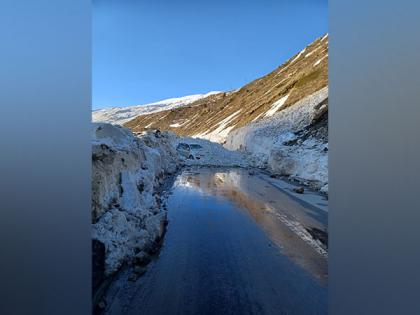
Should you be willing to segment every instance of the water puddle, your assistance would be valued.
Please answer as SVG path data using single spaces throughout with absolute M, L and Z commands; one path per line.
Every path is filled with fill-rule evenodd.
M 260 176 L 250 175 L 246 169 L 191 168 L 184 171 L 177 177 L 167 201 L 168 216 L 169 222 L 163 245 L 158 258 L 149 265 L 146 273 L 135 282 L 126 282 L 110 289 L 107 314 L 327 314 L 327 285 L 326 212 L 292 197 Z
M 238 210 L 246 213 L 251 216 L 255 223 L 264 230 L 272 241 L 280 248 L 282 253 L 287 256 L 306 269 L 323 282 L 327 281 L 327 243 L 328 239 L 327 228 L 327 213 L 313 205 L 300 202 L 284 191 L 273 185 L 268 184 L 263 176 L 256 176 L 245 169 L 237 168 L 230 169 L 212 168 L 193 168 L 180 175 L 175 183 L 175 190 L 178 194 L 182 192 L 176 188 L 195 190 L 206 196 L 215 196 L 220 202 L 227 201 L 234 203 Z

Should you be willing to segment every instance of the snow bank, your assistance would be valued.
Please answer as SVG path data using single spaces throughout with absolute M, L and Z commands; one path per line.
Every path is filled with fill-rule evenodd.
M 160 209 L 158 197 L 155 192 L 162 182 L 165 173 L 174 173 L 179 165 L 178 155 L 172 144 L 174 137 L 171 133 L 147 133 L 137 138 L 129 130 L 120 126 L 100 123 L 92 126 L 92 218 L 93 224 L 92 237 L 105 245 L 105 273 L 108 275 L 114 272 L 126 261 L 142 250 L 161 238 L 166 220 L 166 212 Z
M 324 187 L 323 190 L 327 190 L 328 176 L 328 140 L 309 135 L 305 130 L 327 112 L 328 87 L 325 87 L 291 106 L 269 117 L 232 131 L 226 140 L 225 147 L 230 150 L 239 150 L 247 154 L 250 163 L 254 166 L 267 169 L 273 173 L 290 176 L 303 181 L 309 181 L 319 188 Z
M 181 138 L 170 132 L 151 131 L 145 132 L 137 136 L 133 135 L 130 130 L 117 125 L 101 123 L 95 123 L 92 127 L 92 209 L 93 239 L 100 241 L 105 247 L 105 274 L 109 275 L 118 270 L 123 263 L 129 261 L 138 253 L 154 245 L 162 236 L 166 219 L 166 211 L 161 209 L 160 200 L 157 191 L 165 176 L 174 172 L 183 165 L 230 166 L 248 166 L 248 161 L 241 152 L 235 152 L 225 149 L 222 145 L 203 139 Z M 189 150 L 177 150 L 179 144 Z

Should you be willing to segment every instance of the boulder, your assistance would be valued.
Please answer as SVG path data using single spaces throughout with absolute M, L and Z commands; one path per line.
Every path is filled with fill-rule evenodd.
M 296 187 L 298 188 L 293 188 L 293 190 L 295 193 L 302 194 L 304 193 L 304 187 Z

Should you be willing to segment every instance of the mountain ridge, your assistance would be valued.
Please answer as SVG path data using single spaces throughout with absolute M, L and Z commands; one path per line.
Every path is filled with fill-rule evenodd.
M 126 121 L 122 124 L 135 132 L 140 132 L 150 129 L 168 130 L 182 136 L 188 136 L 202 138 L 221 143 L 225 141 L 229 133 L 250 123 L 270 117 L 296 103 L 306 97 L 320 90 L 328 85 L 328 34 L 318 38 L 284 63 L 269 73 L 245 85 L 237 90 L 210 95 L 181 107 L 138 116 L 130 120 Z
M 92 122 L 106 122 L 116 124 L 122 124 L 140 115 L 145 114 L 152 113 L 164 110 L 168 110 L 189 104 L 203 98 L 214 94 L 221 93 L 220 91 L 212 91 L 202 94 L 193 94 L 185 96 L 170 98 L 151 103 L 128 106 L 117 106 L 93 110 L 92 113 Z

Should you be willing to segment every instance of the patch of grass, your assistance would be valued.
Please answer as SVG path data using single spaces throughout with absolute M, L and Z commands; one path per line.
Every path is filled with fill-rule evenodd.
M 322 72 L 321 69 L 317 69 L 317 70 L 311 72 L 307 74 L 306 74 L 298 80 L 295 86 L 296 88 L 300 88 L 305 86 L 315 81 L 319 80 Z

